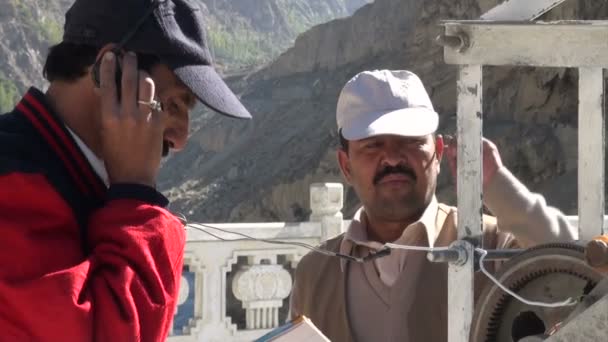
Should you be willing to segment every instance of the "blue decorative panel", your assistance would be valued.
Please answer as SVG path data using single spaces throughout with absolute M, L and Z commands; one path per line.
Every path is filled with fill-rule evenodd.
M 178 303 L 177 312 L 174 317 L 173 322 L 173 335 L 176 336 L 184 335 L 183 331 L 185 327 L 188 327 L 190 320 L 194 318 L 194 306 L 195 284 L 195 273 L 189 271 L 189 269 L 186 265 L 183 269 Z

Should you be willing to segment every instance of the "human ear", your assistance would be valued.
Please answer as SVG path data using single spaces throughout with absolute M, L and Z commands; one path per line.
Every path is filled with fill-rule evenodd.
M 444 141 L 442 135 L 437 135 L 435 138 L 435 151 L 436 157 L 439 162 L 441 162 L 443 156 L 444 150 L 445 144 L 444 146 Z
M 340 169 L 344 178 L 349 185 L 351 184 L 351 171 L 349 157 L 347 152 L 342 149 L 338 149 L 337 152 L 337 158 Z
M 437 173 L 441 172 L 440 171 L 441 162 L 443 157 L 445 146 L 444 141 L 442 135 L 437 135 L 435 138 L 435 157 L 437 161 Z

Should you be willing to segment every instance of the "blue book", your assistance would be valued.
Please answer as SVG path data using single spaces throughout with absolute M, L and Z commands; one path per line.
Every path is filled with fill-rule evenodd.
M 257 339 L 253 342 L 331 342 L 312 322 L 311 320 L 304 316 L 300 316 L 281 326 L 276 328 L 268 333 Z

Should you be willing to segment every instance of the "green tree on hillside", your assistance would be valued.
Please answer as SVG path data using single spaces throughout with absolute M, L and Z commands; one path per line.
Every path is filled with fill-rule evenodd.
M 10 110 L 12 110 L 15 104 L 18 99 L 19 93 L 17 86 L 11 80 L 4 77 L 4 75 L 0 74 L 0 113 L 4 113 Z

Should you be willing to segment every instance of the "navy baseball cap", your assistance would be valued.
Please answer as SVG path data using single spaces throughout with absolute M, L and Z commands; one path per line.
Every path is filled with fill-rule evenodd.
M 126 50 L 157 56 L 161 62 L 171 68 L 176 75 L 196 96 L 204 104 L 221 114 L 238 118 L 251 118 L 251 114 L 229 88 L 212 66 L 212 60 L 207 41 L 202 11 L 195 0 L 76 0 L 66 13 L 63 41 L 73 43 L 101 47 L 108 43 L 123 43 Z

